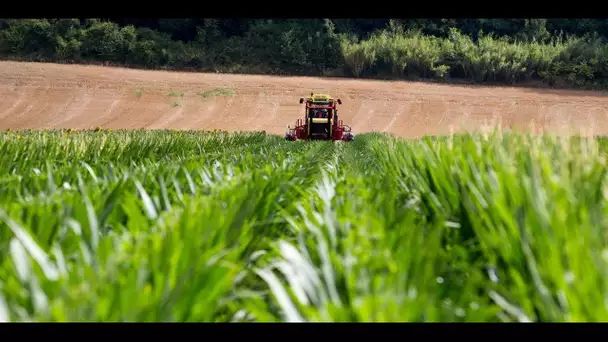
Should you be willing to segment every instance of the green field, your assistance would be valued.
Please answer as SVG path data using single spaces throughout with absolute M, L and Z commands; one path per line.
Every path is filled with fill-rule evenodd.
M 562 321 L 608 321 L 607 168 L 604 140 L 582 138 L 529 137 L 510 133 L 464 135 L 408 141 L 378 134 L 361 134 L 353 143 L 296 143 L 261 133 L 215 133 L 156 131 L 108 131 L 0 132 L 0 320 L 5 321 Z

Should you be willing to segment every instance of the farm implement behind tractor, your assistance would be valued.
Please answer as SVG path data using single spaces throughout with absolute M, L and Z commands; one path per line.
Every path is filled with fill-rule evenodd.
M 343 141 L 352 141 L 354 137 L 351 130 L 350 126 L 344 125 L 342 121 L 338 119 L 338 115 L 337 104 L 342 104 L 340 99 L 335 100 L 329 95 L 312 93 L 308 99 L 300 98 L 300 104 L 305 103 L 305 115 L 304 119 L 297 119 L 295 128 L 289 127 L 284 139 L 292 141 L 299 140 L 320 140 Z

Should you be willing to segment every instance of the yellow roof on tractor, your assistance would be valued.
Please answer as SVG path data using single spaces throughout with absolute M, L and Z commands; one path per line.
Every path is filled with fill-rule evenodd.
M 333 101 L 333 97 L 329 95 L 325 94 L 311 94 L 311 100 L 314 102 L 329 102 Z
M 331 95 L 325 94 L 316 94 L 312 93 L 311 92 L 310 97 L 304 98 L 300 98 L 300 102 L 301 104 L 305 102 L 309 103 L 318 104 L 330 104 L 334 103 L 334 99 Z M 337 99 L 337 104 L 342 104 L 341 100 Z

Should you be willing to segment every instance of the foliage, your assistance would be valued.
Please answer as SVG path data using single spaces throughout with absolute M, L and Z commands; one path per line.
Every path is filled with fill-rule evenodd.
M 464 135 L 408 141 L 378 134 L 363 134 L 351 143 L 293 143 L 265 133 L 241 133 L 170 131 L 62 131 L 0 133 L 0 319 L 14 321 L 521 321 L 606 321 L 608 310 L 605 305 L 608 253 L 606 235 L 606 141 L 581 138 L 528 137 L 514 134 Z
M 550 19 L 458 19 L 420 20 L 290 19 L 255 20 L 237 19 L 168 19 L 158 20 L 136 19 L 22 19 L 0 20 L 0 55 L 6 58 L 45 61 L 116 64 L 134 67 L 226 72 L 397 78 L 408 79 L 417 78 L 515 84 L 536 81 L 558 86 L 602 87 L 607 84 L 608 50 L 604 40 L 608 30 L 605 20 L 572 20 Z

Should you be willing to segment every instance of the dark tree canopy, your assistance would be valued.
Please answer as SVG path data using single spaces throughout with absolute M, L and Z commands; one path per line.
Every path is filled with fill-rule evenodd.
M 551 84 L 559 83 L 582 86 L 604 86 L 608 57 L 605 39 L 608 35 L 608 20 L 599 19 L 225 19 L 78 18 L 74 19 L 0 19 L 0 52 L 5 58 L 78 63 L 104 62 L 132 67 L 231 72 L 397 78 L 469 79 L 479 82 L 494 82 L 511 83 L 538 80 Z

